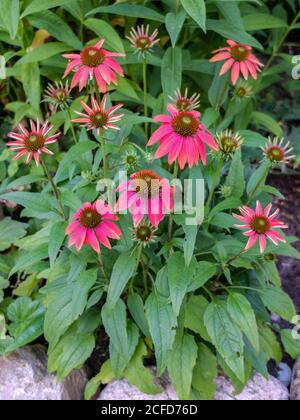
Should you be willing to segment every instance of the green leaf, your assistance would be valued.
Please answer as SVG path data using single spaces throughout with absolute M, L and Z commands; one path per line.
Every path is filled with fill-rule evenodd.
M 282 352 L 281 347 L 279 343 L 275 334 L 268 326 L 261 324 L 259 327 L 260 342 L 260 346 L 265 357 L 267 362 L 272 359 L 276 361 L 278 365 L 281 362 L 282 358 Z
M 208 91 L 208 95 L 209 101 L 213 108 L 217 110 L 223 105 L 226 100 L 229 88 L 228 85 L 228 75 L 220 76 L 220 65 L 215 65 L 215 69 L 214 78 L 212 83 Z
M 9 282 L 9 281 L 4 278 L 1 275 L 0 278 L 0 304 L 3 300 L 4 296 L 4 289 L 8 288 L 10 283 Z
M 292 322 L 294 317 L 296 316 L 296 310 L 293 302 L 289 296 L 282 290 L 278 288 L 274 287 L 268 287 L 260 290 L 260 296 L 262 300 L 265 305 L 270 311 L 275 313 L 288 322 Z
M 105 20 L 90 18 L 84 22 L 85 26 L 90 29 L 94 32 L 101 38 L 105 38 L 105 46 L 107 46 L 111 49 L 120 53 L 125 53 L 124 46 L 122 41 L 117 31 L 107 22 Z
M 53 210 L 53 206 L 49 198 L 46 194 L 40 193 L 23 192 L 15 191 L 17 192 L 12 192 L 1 195 L 1 198 L 12 201 L 24 207 L 27 214 L 30 212 L 30 217 L 35 217 L 41 219 L 51 219 L 54 215 L 57 216 L 57 215 Z
M 102 309 L 102 318 L 106 333 L 109 335 L 110 341 L 110 349 L 113 348 L 114 349 L 111 353 L 111 359 L 113 367 L 114 373 L 119 378 L 128 364 L 130 359 L 129 354 L 129 343 L 127 331 L 127 324 L 126 309 L 125 305 L 123 301 L 119 299 L 113 309 L 109 305 L 105 304 Z
M 259 353 L 259 338 L 258 331 L 255 314 L 249 302 L 243 295 L 236 293 L 231 293 L 228 298 L 227 305 L 227 309 L 233 321 L 239 326 L 241 330 L 246 336 L 257 353 Z
M 175 47 L 179 36 L 185 21 L 186 17 L 186 13 L 184 9 L 181 9 L 179 12 L 175 13 L 172 12 L 167 14 L 165 20 L 166 27 L 171 39 L 172 45 L 174 47 Z
M 188 266 L 190 265 L 194 252 L 196 241 L 198 230 L 198 226 L 195 226 L 183 225 L 183 229 L 185 233 L 185 237 L 183 245 L 185 262 L 185 265 Z
M 212 342 L 216 348 L 216 349 L 224 359 L 230 368 L 243 383 L 245 377 L 244 366 L 244 360 L 243 356 L 244 352 L 243 336 L 239 328 L 234 324 L 229 315 L 224 304 L 218 301 L 214 301 L 209 306 L 205 312 L 204 316 L 204 320 L 207 330 Z
M 9 34 L 11 39 L 15 39 L 17 34 L 19 21 L 20 11 L 20 4 L 19 0 L 1 0 L 0 5 L 0 13 L 1 27 L 2 27 L 7 30 Z
M 251 117 L 252 121 L 256 126 L 264 128 L 270 131 L 279 137 L 283 137 L 283 131 L 281 127 L 275 119 L 269 115 L 261 112 L 253 112 Z
M 34 63 L 42 61 L 54 56 L 58 55 L 69 50 L 70 49 L 67 45 L 60 42 L 53 42 L 51 43 L 47 43 L 40 46 L 26 53 L 15 65 L 16 66 L 23 64 Z
M 204 261 L 200 261 L 195 268 L 195 270 L 193 278 L 191 282 L 188 287 L 188 292 L 192 292 L 197 290 L 204 286 L 210 278 L 212 278 L 216 273 L 216 266 L 215 264 Z
M 15 221 L 8 217 L 7 217 L 0 221 L 0 250 L 1 252 L 7 249 L 19 239 L 25 236 L 26 234 L 26 229 L 29 225 Z
M 205 312 L 209 305 L 209 302 L 202 296 L 191 296 L 187 303 L 185 307 L 185 313 L 184 326 L 192 331 L 197 333 L 206 341 L 210 341 L 209 334 L 208 336 L 207 330 L 204 323 L 204 316 Z
M 186 334 L 178 333 L 175 340 L 172 351 L 171 355 L 168 362 L 168 371 L 174 387 L 177 393 L 180 400 L 189 400 L 190 396 L 191 387 L 193 374 L 193 370 L 196 363 L 198 347 L 193 336 Z
M 87 312 L 74 324 L 71 327 L 59 341 L 56 346 L 50 346 L 48 353 L 48 369 L 50 373 L 57 372 L 58 380 L 61 381 L 65 378 L 75 369 L 81 368 L 92 352 L 95 346 L 95 338 L 93 333 L 100 323 L 100 314 L 98 310 L 92 310 Z
M 212 218 L 217 214 L 225 210 L 240 208 L 241 202 L 238 198 L 234 197 L 232 197 L 227 199 L 226 199 L 221 202 L 211 210 L 209 217 Z
M 206 6 L 204 0 L 181 0 L 181 3 L 184 8 L 188 14 L 192 17 L 203 30 L 205 33 L 206 31 Z
M 157 373 L 159 377 L 162 374 L 167 365 L 168 359 L 170 355 L 175 337 L 175 330 L 177 323 L 175 314 L 173 313 L 172 306 L 169 304 L 167 299 L 155 293 L 151 293 L 146 302 L 146 314 L 148 321 L 151 335 L 155 349 L 155 354 L 157 365 Z
M 9 353 L 34 341 L 43 333 L 44 308 L 39 301 L 33 301 L 27 297 L 17 298 L 8 308 L 7 316 L 11 323 L 8 328 L 10 335 L 14 336 L 14 341 L 5 349 Z
M 216 386 L 214 382 L 218 374 L 217 363 L 216 358 L 208 347 L 205 344 L 201 343 L 198 346 L 198 355 L 193 375 L 192 384 L 193 388 L 197 390 L 200 394 L 202 400 L 212 400 L 215 394 Z
M 50 11 L 44 10 L 46 11 L 41 11 L 36 14 L 31 15 L 28 19 L 30 24 L 34 27 L 45 30 L 55 38 L 60 41 L 77 50 L 82 50 L 82 43 L 70 28 L 68 24 L 56 14 Z
M 172 48 L 170 47 L 165 53 L 162 62 L 162 74 L 161 72 L 163 92 L 164 92 L 165 103 L 168 103 L 168 97 L 174 95 L 175 90 L 181 87 L 182 79 L 182 50 L 178 47 Z
M 64 241 L 65 236 L 65 232 L 67 225 L 67 223 L 63 221 L 59 221 L 53 225 L 50 232 L 49 243 L 49 252 L 50 266 L 54 266 L 53 265 L 57 257 L 61 247 Z
M 228 23 L 229 24 L 242 30 L 244 30 L 244 26 L 239 7 L 236 1 L 232 1 L 228 0 L 224 2 L 223 0 L 219 1 L 215 1 L 218 8 Z
M 185 264 L 185 260 L 183 254 L 177 252 L 172 254 L 169 258 L 167 262 L 168 272 L 168 279 L 170 290 L 170 294 L 174 312 L 178 317 L 180 310 L 181 306 L 188 287 L 192 280 L 195 268 L 194 264 L 188 267 Z
M 67 330 L 72 323 L 76 321 L 83 312 L 86 306 L 88 298 L 88 294 L 91 288 L 95 283 L 97 275 L 97 270 L 92 269 L 87 271 L 81 271 L 76 275 L 79 277 L 72 278 L 72 282 L 67 282 L 64 287 L 52 296 L 46 312 L 45 319 L 44 331 L 46 339 L 52 346 L 56 345 L 60 338 Z M 79 264 L 78 269 L 82 270 Z
M 40 262 L 48 257 L 48 248 L 47 244 L 45 244 L 33 250 L 29 251 L 21 251 L 19 252 L 14 265 L 9 274 L 10 277 L 14 274 L 18 272 L 23 272 L 35 264 Z
M 147 355 L 147 349 L 143 341 L 141 340 L 129 364 L 124 373 L 124 377 L 129 381 L 129 383 L 138 388 L 142 393 L 153 395 L 161 392 L 161 388 L 153 383 L 153 376 L 150 370 L 143 365 L 143 360 Z
M 252 197 L 255 198 L 255 194 L 259 192 L 260 187 L 264 186 L 267 177 L 271 166 L 269 161 L 264 161 L 258 168 L 251 176 L 248 182 L 247 187 L 247 194 Z
M 111 361 L 110 360 L 106 360 L 102 365 L 99 374 L 97 375 L 88 382 L 85 389 L 84 396 L 85 400 L 89 400 L 96 394 L 99 387 L 102 383 L 103 385 L 107 384 L 113 380 L 115 376 L 111 365 Z
M 149 327 L 147 321 L 145 314 L 144 305 L 144 303 L 140 295 L 136 293 L 132 294 L 130 294 L 128 298 L 128 308 L 134 320 L 139 327 L 140 329 L 146 337 L 150 337 Z
M 113 268 L 110 280 L 108 291 L 107 301 L 107 305 L 113 308 L 116 303 L 121 295 L 128 282 L 134 274 L 136 269 L 136 259 L 135 255 L 131 252 L 127 252 L 120 255 L 117 260 Z
M 293 331 L 289 329 L 285 329 L 287 330 L 281 330 L 281 337 L 285 350 L 294 360 L 298 360 L 300 357 L 300 343 L 299 338 L 297 341 L 296 337 L 293 337 Z
M 283 20 L 268 13 L 269 14 L 259 13 L 253 13 L 249 14 L 246 14 L 243 18 L 244 26 L 246 31 L 256 31 L 268 29 L 283 28 L 287 27 L 287 23 Z
M 22 65 L 22 81 L 25 92 L 29 102 L 36 111 L 40 110 L 39 109 L 41 97 L 40 76 L 40 71 L 39 67 L 37 63 L 30 63 Z
M 26 8 L 22 14 L 21 18 L 22 18 L 31 14 L 32 14 L 52 8 L 58 7 L 66 4 L 72 2 L 72 0 L 33 0 Z
M 122 16 L 133 17 L 141 19 L 147 19 L 157 21 L 163 23 L 165 19 L 163 15 L 150 8 L 145 7 L 145 6 L 129 4 L 116 4 L 109 6 L 102 6 L 92 10 L 87 14 L 88 16 L 94 14 L 98 13 L 102 14 L 106 13 L 110 14 L 114 14 Z
M 77 160 L 79 158 L 77 157 L 82 157 L 82 155 L 91 151 L 98 147 L 98 144 L 95 142 L 87 140 L 88 141 L 82 141 L 75 145 L 71 147 L 65 155 L 60 164 L 55 177 L 55 181 L 58 182 L 60 181 L 66 168 L 69 168 L 70 164 Z
M 263 50 L 263 46 L 252 36 L 240 28 L 236 27 L 224 20 L 220 19 L 219 20 L 213 19 L 207 19 L 207 30 L 216 32 L 217 33 L 226 39 L 231 39 L 239 43 L 241 43 Z
M 263 136 L 260 134 L 250 130 L 240 130 L 239 133 L 242 137 L 244 140 L 243 146 L 254 148 L 261 147 L 265 146 L 267 139 Z
M 245 183 L 244 170 L 244 166 L 242 162 L 241 154 L 241 150 L 238 150 L 233 157 L 229 172 L 225 183 L 226 186 L 231 187 L 232 191 L 232 195 L 238 198 L 242 198 L 245 188 L 246 184 Z

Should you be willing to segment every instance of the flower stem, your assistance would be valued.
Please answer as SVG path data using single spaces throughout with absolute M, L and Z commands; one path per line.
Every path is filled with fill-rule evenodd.
M 76 144 L 78 143 L 78 139 L 73 125 L 72 123 L 72 119 L 71 112 L 69 107 L 67 107 L 67 113 L 69 118 L 70 126 L 71 131 L 73 136 L 74 142 Z
M 41 163 L 43 167 L 45 173 L 50 183 L 55 197 L 58 203 L 60 213 L 64 218 L 65 220 L 69 220 L 68 219 L 64 211 L 60 198 L 60 194 L 55 183 L 48 167 L 46 163 L 42 157 L 41 159 Z
M 223 158 L 220 157 L 218 162 L 216 170 L 214 174 L 213 182 L 210 190 L 206 205 L 209 208 L 211 204 L 214 194 L 216 188 L 218 184 L 221 173 L 223 166 Z
M 293 28 L 297 23 L 300 18 L 300 11 L 296 16 L 292 22 L 288 27 L 286 31 L 280 40 L 277 47 L 273 52 L 264 69 L 264 71 L 268 70 L 272 63 L 275 57 L 276 57 L 282 46 L 289 34 L 293 29 Z
M 100 103 L 100 94 L 99 87 L 95 78 L 94 83 L 95 91 L 96 99 L 98 103 L 99 105 Z
M 170 214 L 169 221 L 168 233 L 169 241 L 171 241 L 172 240 L 173 224 L 174 221 L 173 216 L 174 215 Z M 174 171 L 173 178 L 174 180 L 177 179 L 178 175 L 178 170 L 179 170 L 178 166 L 178 162 L 176 160 L 174 166 Z
M 144 116 L 147 117 L 148 117 L 148 90 L 147 71 L 147 64 L 146 57 L 143 62 L 143 79 L 144 97 Z M 145 133 L 147 140 L 148 138 L 148 123 L 145 123 Z
M 109 283 L 109 279 L 107 274 L 105 268 L 103 260 L 101 253 L 98 254 L 99 266 L 101 271 L 107 283 Z
M 102 137 L 100 139 L 101 150 L 103 162 L 103 170 L 105 180 L 107 177 L 108 179 L 108 161 L 105 150 L 105 139 L 106 138 Z

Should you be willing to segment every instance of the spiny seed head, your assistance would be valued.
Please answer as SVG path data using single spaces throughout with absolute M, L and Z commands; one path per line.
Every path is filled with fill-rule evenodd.
M 152 226 L 148 223 L 142 222 L 137 228 L 133 229 L 133 240 L 145 246 L 153 242 L 155 242 L 155 234 L 157 230 Z
M 225 130 L 224 132 L 218 133 L 216 137 L 216 141 L 219 147 L 219 152 L 223 154 L 225 156 L 230 156 L 234 154 L 241 146 L 242 145 L 244 140 L 243 139 L 239 134 L 239 133 L 234 134 L 231 130 Z

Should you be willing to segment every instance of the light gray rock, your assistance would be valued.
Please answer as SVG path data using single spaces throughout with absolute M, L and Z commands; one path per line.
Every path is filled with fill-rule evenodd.
M 300 358 L 296 363 L 293 370 L 292 382 L 291 385 L 290 396 L 291 400 L 297 401 L 295 400 L 300 400 Z
M 224 377 L 220 377 L 216 379 L 217 390 L 214 400 L 289 400 L 289 393 L 287 388 L 279 381 L 275 377 L 270 377 L 268 381 L 259 374 L 256 374 L 252 380 L 248 383 L 243 392 L 239 395 L 234 395 L 234 389 L 230 382 Z M 98 400 L 179 400 L 174 389 L 171 384 L 167 374 L 166 373 L 158 380 L 163 389 L 162 393 L 155 395 L 148 395 L 143 393 L 133 386 L 129 384 L 126 380 L 114 381 L 107 385 L 100 394 Z
M 231 383 L 224 377 L 219 377 L 216 379 L 217 391 L 215 395 L 215 400 L 242 400 L 249 401 L 278 400 L 289 400 L 289 393 L 287 387 L 282 384 L 279 380 L 271 376 L 270 376 L 268 380 L 259 374 L 255 374 L 254 376 L 248 383 L 241 394 L 237 395 L 234 394 L 234 389 Z
M 149 395 L 142 392 L 135 387 L 129 384 L 127 380 L 116 380 L 109 383 L 102 391 L 99 396 L 98 400 L 179 400 L 174 389 L 171 384 L 168 374 L 165 372 L 161 378 L 155 378 L 155 368 L 150 368 L 153 374 L 155 384 L 162 388 L 162 392 L 154 395 Z
M 13 353 L 11 355 L 0 357 L 0 400 L 79 400 L 83 399 L 83 393 L 85 385 L 87 382 L 87 376 L 84 370 L 73 371 L 62 383 L 58 383 L 56 376 L 48 373 L 47 368 L 47 357 L 45 347 L 37 345 L 35 346 L 28 346 Z

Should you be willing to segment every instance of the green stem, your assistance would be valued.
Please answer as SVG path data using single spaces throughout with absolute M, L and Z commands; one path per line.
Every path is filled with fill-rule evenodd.
M 68 219 L 64 211 L 60 198 L 60 194 L 55 183 L 48 167 L 46 163 L 42 157 L 41 159 L 41 163 L 43 167 L 45 173 L 51 185 L 53 192 L 58 204 L 61 215 L 63 216 L 65 220 L 69 220 Z
M 216 279 L 216 282 L 218 282 L 224 273 L 225 269 L 226 268 L 234 261 L 240 257 L 245 251 L 244 248 L 243 250 L 239 252 L 240 253 L 236 255 L 229 259 L 224 265 L 221 272 L 219 274 Z
M 101 100 L 100 95 L 99 87 L 96 80 L 96 79 L 94 79 L 94 84 L 96 99 L 98 103 L 99 105 Z
M 144 98 L 144 116 L 147 117 L 148 117 L 148 90 L 147 71 L 147 63 L 146 59 L 144 59 L 143 64 L 143 80 Z M 148 123 L 145 123 L 145 133 L 147 140 L 148 138 Z
M 102 137 L 100 139 L 101 150 L 103 162 L 103 170 L 105 180 L 107 177 L 108 179 L 108 162 L 105 150 L 105 139 L 106 138 Z
M 218 184 L 221 173 L 223 166 L 223 159 L 224 158 L 220 157 L 218 162 L 216 170 L 214 174 L 213 181 L 209 194 L 206 205 L 209 208 L 211 204 L 214 194 L 216 188 Z
M 101 253 L 98 254 L 99 266 L 101 271 L 107 283 L 109 283 L 109 279 L 107 274 L 105 268 Z
M 72 122 L 72 118 L 70 109 L 68 106 L 67 111 L 67 113 L 69 118 L 70 126 L 71 131 L 73 136 L 74 142 L 76 144 L 78 143 L 78 139 L 73 125 Z
M 137 249 L 137 253 L 136 268 L 136 272 L 138 269 L 139 265 L 141 261 L 142 252 L 143 246 L 143 244 L 140 244 Z
M 300 18 L 300 12 L 299 12 L 294 19 L 287 29 L 286 31 L 280 40 L 278 45 L 276 49 L 273 52 L 264 69 L 264 71 L 268 70 L 272 63 L 275 57 L 276 57 L 282 46 L 289 34 L 293 29 L 293 28 L 297 23 Z
M 173 240 L 172 239 L 173 225 L 174 221 L 173 216 L 174 215 L 170 214 L 169 221 L 168 233 L 169 241 Z M 177 179 L 178 175 L 178 170 L 179 170 L 178 166 L 178 162 L 176 160 L 174 166 L 174 171 L 173 178 L 174 180 Z

